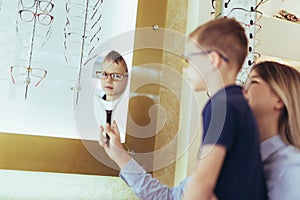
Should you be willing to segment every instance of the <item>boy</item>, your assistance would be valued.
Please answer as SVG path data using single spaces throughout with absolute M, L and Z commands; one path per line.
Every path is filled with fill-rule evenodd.
M 110 51 L 104 58 L 102 63 L 101 66 L 101 70 L 97 71 L 96 72 L 96 77 L 101 80 L 101 87 L 102 89 L 105 93 L 103 97 L 101 98 L 104 100 L 111 101 L 115 100 L 122 95 L 126 87 L 127 83 L 128 72 L 127 65 L 124 59 L 118 52 L 114 51 Z
M 208 90 L 211 97 L 203 111 L 203 125 L 204 129 L 203 142 L 200 154 L 201 158 L 196 171 L 192 178 L 184 180 L 180 185 L 172 189 L 161 184 L 144 171 L 123 149 L 119 142 L 117 125 L 113 124 L 112 129 L 107 124 L 106 128 L 113 144 L 109 147 L 105 144 L 106 139 L 101 135 L 100 145 L 104 147 L 109 156 L 116 162 L 121 169 L 120 175 L 140 199 L 189 199 L 234 199 L 253 200 L 266 199 L 265 183 L 259 148 L 258 130 L 252 113 L 242 94 L 242 88 L 235 85 L 235 80 L 247 54 L 247 40 L 244 29 L 235 19 L 221 18 L 209 22 L 197 28 L 190 36 L 191 40 L 187 42 L 184 56 L 187 63 L 185 71 L 188 80 L 194 91 Z M 205 51 L 198 46 L 205 47 Z
M 122 104 L 126 102 L 124 98 L 120 98 L 126 88 L 128 80 L 128 72 L 127 65 L 124 59 L 118 52 L 114 51 L 110 51 L 104 58 L 102 64 L 101 62 L 100 70 L 95 72 L 96 77 L 98 78 L 98 82 L 97 87 L 95 91 L 96 95 L 96 99 L 94 103 L 97 121 L 101 124 L 107 123 L 111 124 L 112 119 L 116 120 L 122 132 L 121 137 L 121 141 L 124 142 L 125 140 L 125 129 L 127 120 L 124 115 L 123 106 L 117 106 L 118 104 Z M 115 114 L 121 112 L 123 113 L 117 115 Z M 101 83 L 101 89 L 99 88 Z

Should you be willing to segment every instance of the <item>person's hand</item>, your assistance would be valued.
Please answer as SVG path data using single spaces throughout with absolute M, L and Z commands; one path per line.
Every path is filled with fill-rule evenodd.
M 112 127 L 108 124 L 106 124 L 105 130 L 104 132 L 104 128 L 101 124 L 100 127 L 100 136 L 99 143 L 105 150 L 108 156 L 121 168 L 128 163 L 131 158 L 128 153 L 124 149 L 122 144 L 120 140 L 120 136 L 118 128 L 116 123 L 114 120 Z M 106 136 L 107 133 L 110 139 L 108 140 Z

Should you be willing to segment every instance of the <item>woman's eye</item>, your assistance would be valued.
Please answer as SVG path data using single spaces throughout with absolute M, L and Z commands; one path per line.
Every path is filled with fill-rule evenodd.
M 255 84 L 260 82 L 256 80 L 251 80 L 250 84 Z

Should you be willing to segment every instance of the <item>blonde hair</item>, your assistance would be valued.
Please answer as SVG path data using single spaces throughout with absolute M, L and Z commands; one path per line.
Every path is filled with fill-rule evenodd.
M 295 69 L 286 65 L 281 64 L 276 62 L 266 61 L 257 64 L 252 68 L 263 80 L 267 82 L 273 91 L 279 96 L 283 103 L 284 107 L 281 112 L 278 123 L 278 130 L 281 137 L 285 142 L 294 146 L 300 150 L 300 105 L 299 101 L 300 83 L 300 73 Z
M 245 34 L 245 30 L 244 29 L 239 22 L 232 18 L 220 18 L 215 20 L 210 21 L 200 26 L 190 34 L 190 37 L 195 39 L 199 44 L 208 50 L 216 50 L 226 56 L 231 64 L 237 66 L 236 71 L 238 72 L 241 68 L 247 55 L 248 51 L 247 46 L 248 48 L 248 40 Z
M 121 54 L 116 51 L 113 50 L 109 52 L 104 58 L 103 62 L 113 62 L 117 64 L 118 65 L 119 65 L 123 66 L 126 72 L 128 71 L 127 66 L 127 65 L 124 59 L 121 55 Z

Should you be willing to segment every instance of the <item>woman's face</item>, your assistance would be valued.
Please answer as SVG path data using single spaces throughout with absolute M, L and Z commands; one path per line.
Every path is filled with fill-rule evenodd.
M 268 116 L 273 115 L 277 111 L 276 107 L 278 104 L 279 98 L 275 92 L 271 89 L 267 82 L 266 82 L 254 71 L 252 71 L 249 75 L 248 79 L 245 84 L 244 89 L 244 95 L 250 106 L 253 111 L 256 118 Z

